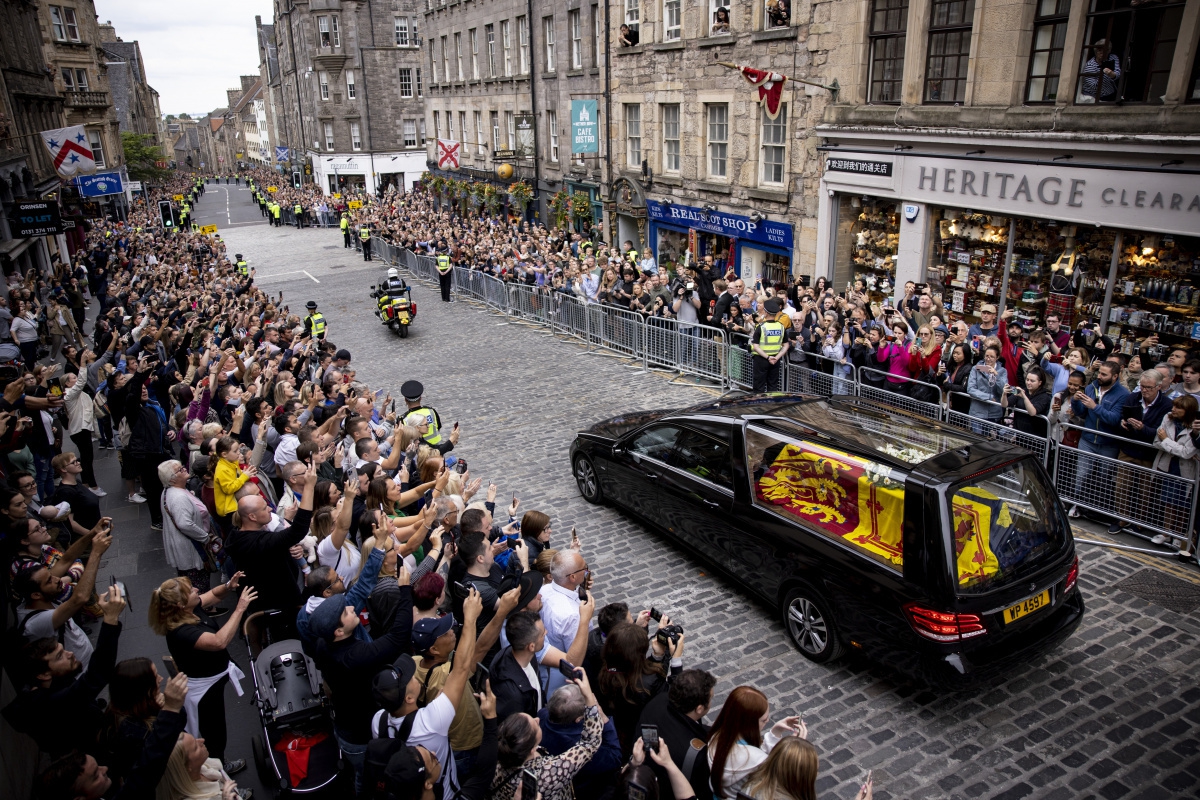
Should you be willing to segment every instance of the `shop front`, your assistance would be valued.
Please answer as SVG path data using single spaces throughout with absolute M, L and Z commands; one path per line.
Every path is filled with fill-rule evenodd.
M 767 283 L 786 283 L 790 277 L 794 241 L 792 225 L 765 219 L 759 215 L 745 216 L 724 212 L 712 207 L 690 207 L 667 201 L 646 200 L 646 211 L 649 224 L 649 244 L 659 265 L 675 270 L 685 262 L 694 263 L 712 257 L 714 265 L 723 272 L 731 266 L 746 283 L 751 284 L 760 279 Z
M 425 170 L 425 153 L 421 151 L 377 154 L 362 153 L 350 154 L 316 154 L 312 155 L 315 174 L 315 182 L 329 194 L 341 194 L 359 191 L 380 192 L 392 187 L 401 192 L 408 191 Z
M 1159 167 L 1171 154 L 1154 154 L 1153 163 L 1063 164 L 1067 161 L 1101 160 L 1099 152 L 1069 159 L 1026 151 L 1008 158 L 972 158 L 935 153 L 910 154 L 841 145 L 827 154 L 820 196 L 818 267 L 838 290 L 857 283 L 875 299 L 901 296 L 906 280 L 927 287 L 946 318 L 978 322 L 982 305 L 1013 309 L 1026 326 L 1043 326 L 1047 314 L 1056 314 L 1068 327 L 1091 321 L 1127 353 L 1136 349 L 1135 341 L 1156 333 L 1163 347 L 1200 338 L 1200 172 Z

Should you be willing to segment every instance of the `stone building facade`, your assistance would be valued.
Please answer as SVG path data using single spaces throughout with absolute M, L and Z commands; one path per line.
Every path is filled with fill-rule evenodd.
M 829 54 L 820 72 L 841 85 L 839 102 L 825 106 L 812 131 L 821 143 L 813 158 L 823 166 L 812 200 L 817 206 L 817 237 L 812 272 L 839 285 L 859 278 L 878 296 L 893 294 L 906 280 L 928 285 L 947 316 L 975 322 L 984 305 L 1009 306 L 1030 326 L 1042 323 L 1048 300 L 1066 320 L 1096 322 L 1119 344 L 1152 329 L 1164 342 L 1191 336 L 1200 257 L 1200 1 L 1090 3 L 1078 0 L 842 0 L 826 5 L 822 22 L 811 25 L 807 43 Z
M 67 250 L 62 236 L 25 237 L 15 236 L 10 220 L 10 213 L 18 201 L 38 201 L 54 196 L 60 181 L 39 132 L 63 126 L 63 102 L 48 71 L 42 48 L 37 8 L 27 3 L 4 0 L 0 5 L 0 266 L 6 276 L 15 271 L 23 273 L 32 268 L 48 270 L 51 255 Z M 36 753 L 25 752 L 19 736 L 0 736 L 6 762 L 36 761 Z M 18 794 L 30 791 L 27 785 L 15 787 Z M 14 774 L 14 784 L 22 782 Z
M 280 71 L 279 102 L 287 144 L 292 150 L 292 166 L 330 193 L 348 187 L 364 187 L 372 191 L 394 186 L 407 189 L 425 170 L 425 151 L 421 128 L 424 112 L 419 27 L 421 17 L 414 0 L 374 0 L 347 4 L 336 0 L 276 0 L 273 30 Z
M 156 143 L 162 145 L 159 126 L 161 115 L 158 92 L 149 85 L 143 57 L 137 41 L 125 42 L 118 35 L 110 22 L 99 26 L 100 37 L 105 55 L 104 65 L 107 69 L 113 107 L 120 131 L 153 136 Z
M 724 0 L 625 0 L 610 4 L 609 41 L 611 60 L 610 107 L 605 118 L 613 181 L 606 217 L 608 239 L 651 248 L 661 264 L 708 257 L 734 267 L 750 284 L 759 276 L 776 282 L 797 271 L 811 271 L 816 242 L 818 161 L 815 129 L 832 97 L 828 90 L 790 80 L 783 85 L 774 117 L 757 100 L 756 90 L 736 71 L 720 64 L 730 63 L 820 83 L 831 42 L 818 35 L 828 24 L 831 2 L 792 2 L 790 15 L 771 15 L 765 2 L 730 3 Z M 622 25 L 637 36 L 623 35 Z
M 263 25 L 261 16 L 255 16 L 256 34 L 259 57 L 259 78 L 263 88 L 260 122 L 262 133 L 270 142 L 267 165 L 282 170 L 286 165 L 289 159 L 279 160 L 275 152 L 275 146 L 287 147 L 289 139 L 284 130 L 284 121 L 281 108 L 283 95 L 274 25 Z
M 603 159 L 600 153 L 572 159 L 570 141 L 571 99 L 599 101 L 603 92 L 604 20 L 600 5 L 583 0 L 545 2 L 524 3 L 514 0 L 484 3 L 431 0 L 424 16 L 428 39 L 426 62 L 430 80 L 427 124 L 430 168 L 438 173 L 437 137 L 460 142 L 460 168 L 454 175 L 492 181 L 506 187 L 514 178 L 529 182 L 538 196 L 531 213 L 541 220 L 548 219 L 548 200 L 555 192 L 585 193 L 592 201 L 596 226 L 602 218 Z M 496 171 L 503 163 L 513 166 L 512 178 L 500 178 Z
M 118 116 L 113 105 L 100 26 L 96 18 L 94 3 L 89 0 L 72 0 L 67 4 L 38 0 L 38 12 L 45 60 L 53 75 L 56 87 L 64 99 L 65 125 L 84 125 L 100 171 L 117 171 L 124 163 Z

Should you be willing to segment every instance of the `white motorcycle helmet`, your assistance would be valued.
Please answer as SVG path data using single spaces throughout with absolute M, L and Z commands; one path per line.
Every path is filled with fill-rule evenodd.
M 390 268 L 387 273 L 387 277 L 390 279 L 398 278 L 399 276 L 398 270 L 395 268 Z

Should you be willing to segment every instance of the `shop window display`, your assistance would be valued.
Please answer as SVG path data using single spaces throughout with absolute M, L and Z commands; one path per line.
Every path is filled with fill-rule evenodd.
M 848 283 L 861 280 L 874 299 L 892 295 L 895 286 L 896 258 L 899 241 L 899 210 L 896 203 L 865 196 L 842 196 L 839 204 L 838 259 L 835 265 L 835 281 Z
M 935 245 L 931 250 L 932 262 L 927 269 L 927 279 L 936 304 L 939 298 L 953 318 L 976 319 L 980 305 L 999 303 L 1008 243 L 1009 218 L 946 210 L 937 224 Z M 1033 286 L 1032 291 L 1037 292 L 1046 255 L 1032 252 L 1022 265 L 1021 285 Z
M 664 267 L 672 273 L 676 273 L 680 264 L 684 263 L 684 258 L 688 248 L 688 234 L 660 227 L 657 236 L 657 245 L 656 262 L 660 267 Z
M 1153 234 L 1140 234 L 1125 232 L 1112 301 L 1104 329 L 1123 352 L 1130 353 L 1136 349 L 1136 341 L 1157 335 L 1159 352 L 1155 357 L 1164 358 L 1169 347 L 1200 339 L 1200 238 Z

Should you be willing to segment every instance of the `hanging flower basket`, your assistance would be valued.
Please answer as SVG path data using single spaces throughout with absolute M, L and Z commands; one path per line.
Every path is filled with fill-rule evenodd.
M 561 190 L 551 197 L 550 206 L 550 210 L 555 226 L 559 228 L 565 228 L 569 217 L 571 204 L 570 196 L 565 190 Z
M 591 200 L 590 196 L 586 193 L 582 192 L 575 192 L 571 199 L 571 216 L 574 221 L 583 224 L 590 224 L 593 220 L 593 214 Z
M 533 192 L 529 184 L 523 181 L 517 181 L 510 186 L 508 192 L 510 198 L 518 207 L 521 215 L 524 216 L 527 208 L 533 197 Z

